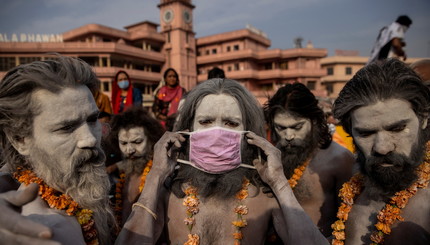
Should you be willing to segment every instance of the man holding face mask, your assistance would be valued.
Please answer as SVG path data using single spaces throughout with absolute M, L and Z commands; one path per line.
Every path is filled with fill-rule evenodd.
M 236 81 L 225 79 L 212 79 L 200 84 L 189 93 L 180 112 L 179 120 L 175 126 L 175 132 L 166 132 L 154 148 L 154 163 L 143 191 L 117 241 L 118 244 L 136 244 L 162 242 L 176 244 L 264 244 L 268 227 L 272 224 L 285 244 L 326 244 L 327 241 L 305 213 L 295 198 L 283 173 L 280 151 L 262 137 L 264 133 L 264 119 L 262 111 L 254 97 Z M 277 198 L 270 198 L 260 190 L 264 182 L 270 187 Z

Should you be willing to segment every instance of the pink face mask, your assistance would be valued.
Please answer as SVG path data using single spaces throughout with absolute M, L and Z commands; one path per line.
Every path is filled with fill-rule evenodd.
M 190 134 L 189 162 L 178 158 L 178 161 L 192 166 L 202 171 L 213 174 L 221 174 L 235 169 L 239 167 L 255 168 L 253 166 L 241 164 L 241 143 L 242 135 L 249 131 L 239 131 L 231 130 L 220 127 L 210 127 L 212 128 L 191 132 L 181 132 L 179 133 Z

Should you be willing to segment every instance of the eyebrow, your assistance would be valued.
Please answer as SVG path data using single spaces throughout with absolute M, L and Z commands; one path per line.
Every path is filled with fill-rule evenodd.
M 82 118 L 76 118 L 78 119 L 68 120 L 66 118 L 66 120 L 59 122 L 53 125 L 56 127 L 60 127 L 66 125 L 77 125 L 81 123 L 82 122 Z M 100 112 L 97 110 L 95 111 L 94 111 L 87 117 L 86 117 L 85 121 L 89 119 L 93 120 L 94 119 L 98 120 L 98 116 Z
M 279 126 L 287 128 L 292 128 L 303 125 L 305 122 L 306 121 L 300 121 L 295 123 L 294 123 L 290 125 L 280 124 L 275 122 L 273 123 L 277 126 Z
M 399 121 L 398 121 L 388 125 L 383 126 L 383 129 L 388 130 L 390 130 L 396 127 L 401 126 L 410 122 L 411 119 L 404 119 Z M 378 130 L 375 128 L 367 128 L 353 127 L 353 130 L 357 132 L 373 132 Z
M 228 116 L 224 117 L 223 115 L 222 120 L 229 120 L 238 121 L 242 121 L 240 117 L 241 116 L 231 117 L 233 116 Z

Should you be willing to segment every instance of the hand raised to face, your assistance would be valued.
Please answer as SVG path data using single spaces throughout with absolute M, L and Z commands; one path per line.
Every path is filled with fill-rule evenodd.
M 283 169 L 281 158 L 281 153 L 279 149 L 278 149 L 265 139 L 259 136 L 252 132 L 246 133 L 247 141 L 249 144 L 257 146 L 261 150 L 260 154 L 264 154 L 267 158 L 267 162 L 260 157 L 254 160 L 253 163 L 263 181 L 267 183 L 271 188 L 282 179 L 286 179 L 284 174 Z
M 172 174 L 176 165 L 177 152 L 176 150 L 181 147 L 185 139 L 181 134 L 167 131 L 154 146 L 154 156 L 153 161 L 154 163 L 151 172 L 159 172 L 161 176 L 167 177 Z

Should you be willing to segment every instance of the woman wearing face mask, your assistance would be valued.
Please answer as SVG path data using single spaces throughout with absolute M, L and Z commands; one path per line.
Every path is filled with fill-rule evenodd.
M 160 121 L 163 126 L 166 126 L 166 121 L 169 116 L 173 115 L 177 112 L 179 103 L 186 91 L 179 84 L 179 78 L 177 72 L 173 68 L 169 68 L 164 72 L 163 79 L 161 82 L 162 86 L 155 94 L 154 103 L 152 108 L 153 112 L 156 117 Z
M 138 106 L 142 105 L 142 96 L 141 92 L 138 88 L 134 88 L 131 83 L 129 75 L 125 71 L 121 70 L 116 74 L 114 81 L 112 85 L 112 106 L 115 115 L 123 111 L 127 108 L 133 105 L 138 105 Z

